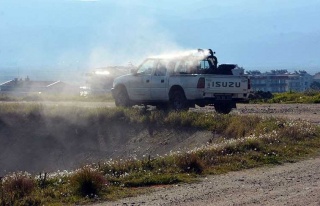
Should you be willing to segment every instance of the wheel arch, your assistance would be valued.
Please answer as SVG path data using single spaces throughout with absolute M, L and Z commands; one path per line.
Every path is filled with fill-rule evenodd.
M 175 91 L 180 91 L 185 95 L 184 89 L 179 85 L 174 85 L 170 88 L 169 93 L 169 98 L 170 100 L 172 96 Z
M 113 97 L 114 97 L 116 106 L 122 106 L 127 107 L 132 106 L 133 101 L 131 100 L 127 89 L 125 85 L 123 84 L 119 84 L 115 86 L 112 91 Z
M 116 89 L 125 89 L 127 92 L 127 89 L 125 85 L 121 83 L 119 84 L 118 84 L 113 88 Z
M 127 94 L 130 99 L 130 97 L 127 87 L 122 83 L 118 83 L 120 84 L 115 85 L 114 90 L 116 92 L 120 90 L 124 90 Z

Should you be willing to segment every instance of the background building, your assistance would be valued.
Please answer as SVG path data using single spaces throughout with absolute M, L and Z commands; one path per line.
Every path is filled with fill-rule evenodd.
M 20 79 L 16 78 L 12 80 L 4 82 L 5 83 L 0 83 L 0 94 L 7 94 L 19 96 L 23 96 L 28 95 L 45 93 L 48 94 L 65 94 L 69 95 L 71 94 L 76 95 L 74 94 L 79 94 L 79 87 L 65 83 L 66 82 L 56 81 L 38 81 L 30 80 L 28 77 L 24 79 Z
M 310 86 L 313 81 L 313 76 L 309 74 L 305 71 L 301 71 L 290 73 L 286 70 L 271 70 L 270 72 L 262 73 L 256 70 L 254 71 L 248 71 L 247 74 L 249 75 L 251 82 L 251 87 L 253 91 L 262 91 L 267 92 L 278 93 L 292 91 L 302 92 L 308 90 Z

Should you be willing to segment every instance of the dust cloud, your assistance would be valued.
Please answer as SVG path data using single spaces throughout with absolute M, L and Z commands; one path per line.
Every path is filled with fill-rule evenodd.
M 55 25 L 52 26 L 52 34 L 48 35 L 45 42 L 32 37 L 25 36 L 25 43 L 23 48 L 17 54 L 19 61 L 15 65 L 17 71 L 16 74 L 18 78 L 24 78 L 27 76 L 34 80 L 59 80 L 80 85 L 85 81 L 85 74 L 90 71 L 99 68 L 114 66 L 127 66 L 129 62 L 136 66 L 140 64 L 144 58 L 154 55 L 164 53 L 175 51 L 184 50 L 177 42 L 169 30 L 163 27 L 156 19 L 153 13 L 148 12 L 142 13 L 137 13 L 131 10 L 135 3 L 125 2 L 127 3 L 115 3 L 115 9 L 121 10 L 122 12 L 99 16 L 98 22 L 93 25 L 85 25 L 81 33 L 72 30 L 73 26 L 59 28 Z M 31 44 L 27 39 L 32 39 Z
M 149 155 L 154 156 L 167 154 L 171 151 L 186 151 L 205 144 L 212 136 L 211 131 L 204 132 L 194 129 L 185 128 L 181 130 L 177 130 L 173 128 L 153 128 L 151 133 L 150 125 L 144 124 L 131 124 L 116 115 L 111 118 L 99 109 L 87 109 L 85 110 L 74 107 L 46 107 L 40 106 L 30 112 L 15 112 L 1 113 L 0 120 L 0 177 L 10 172 L 23 171 L 27 171 L 34 174 L 41 172 L 55 172 L 58 170 L 71 170 L 76 169 L 84 165 L 106 161 L 110 159 L 142 158 Z M 61 112 L 59 115 L 53 115 L 53 110 Z M 92 113 L 88 116 L 88 111 Z
M 100 121 L 98 118 L 80 118 L 81 114 L 73 115 L 63 116 L 45 116 L 44 112 L 40 109 L 32 112 L 26 115 L 14 113 L 1 115 L 0 122 L 0 176 L 9 172 L 20 171 L 26 171 L 34 173 L 45 171 L 50 172 L 67 169 L 74 169 L 81 164 L 91 163 L 111 156 L 113 145 L 123 143 L 125 137 L 124 134 L 126 129 L 119 126 L 117 122 L 107 124 L 106 126 L 102 116 Z

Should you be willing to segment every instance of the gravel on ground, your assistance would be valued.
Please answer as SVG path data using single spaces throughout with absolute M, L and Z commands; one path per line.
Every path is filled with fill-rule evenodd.
M 99 204 L 95 204 L 95 206 L 110 205 L 129 205 L 133 206 L 140 205 L 166 205 L 171 206 L 186 205 L 196 206 L 215 205 L 320 205 L 320 157 L 295 163 L 289 163 L 279 166 L 268 166 L 259 168 L 227 173 L 228 174 L 203 177 L 200 182 L 192 184 L 184 184 L 171 186 L 170 188 L 164 187 L 156 189 L 156 191 L 152 193 L 135 197 L 127 198 L 114 202 L 106 202 Z

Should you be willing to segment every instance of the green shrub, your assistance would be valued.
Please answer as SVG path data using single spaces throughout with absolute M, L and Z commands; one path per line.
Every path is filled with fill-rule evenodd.
M 186 153 L 178 156 L 177 155 L 176 161 L 177 161 L 176 163 L 180 169 L 184 172 L 200 174 L 202 173 L 205 167 L 203 162 L 196 153 Z
M 103 175 L 100 172 L 96 171 L 89 167 L 83 167 L 70 177 L 70 180 L 71 186 L 75 194 L 79 195 L 83 197 L 87 197 L 92 198 L 96 196 L 100 193 L 104 186 L 106 186 L 107 182 Z
M 307 90 L 309 91 L 301 92 L 292 92 L 294 91 L 283 93 L 275 93 L 272 99 L 268 100 L 269 103 L 320 103 L 320 93 L 319 91 Z
M 250 96 L 250 102 L 253 103 L 302 103 L 319 103 L 320 101 L 320 92 L 318 91 L 312 90 L 308 90 L 304 92 L 297 92 L 293 91 L 282 93 L 274 93 L 270 95 L 269 94 L 269 98 L 264 98 L 259 95 L 260 92 L 256 92 L 254 95 Z

